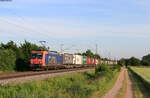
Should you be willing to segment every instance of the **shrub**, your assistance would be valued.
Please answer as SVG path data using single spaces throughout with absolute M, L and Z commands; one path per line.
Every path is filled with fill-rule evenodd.
M 113 70 L 115 70 L 120 71 L 121 69 L 121 65 L 116 64 L 114 65 L 113 66 Z
M 95 69 L 95 78 L 97 79 L 101 77 L 110 76 L 112 71 L 110 69 L 108 65 L 109 64 L 104 64 L 106 63 L 102 64 L 98 64 Z
M 0 53 L 0 70 L 6 71 L 7 70 L 14 70 L 15 68 L 16 55 L 15 54 L 12 50 L 8 49 L 4 50 L 1 50 Z
M 150 54 L 147 55 L 142 57 L 142 59 L 141 63 L 146 66 L 150 66 Z
M 35 44 L 31 43 L 27 41 L 26 41 L 18 46 L 12 41 L 7 42 L 9 43 L 3 44 L 5 43 L 0 43 L 0 60 L 1 64 L 0 65 L 0 70 L 4 71 L 8 70 L 12 70 L 23 71 L 29 70 L 30 59 L 31 55 L 31 51 L 36 50 L 49 50 L 45 47 L 41 47 Z
M 109 72 L 110 70 L 109 66 L 107 65 L 109 64 L 101 63 L 103 64 L 98 64 L 95 69 L 95 73 L 104 72 Z

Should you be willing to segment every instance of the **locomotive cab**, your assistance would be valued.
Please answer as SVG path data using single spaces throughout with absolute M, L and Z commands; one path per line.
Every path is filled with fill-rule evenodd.
M 45 66 L 45 59 L 44 59 L 46 54 L 49 52 L 45 51 L 32 51 L 30 62 L 31 65 L 29 66 L 32 68 L 41 68 Z

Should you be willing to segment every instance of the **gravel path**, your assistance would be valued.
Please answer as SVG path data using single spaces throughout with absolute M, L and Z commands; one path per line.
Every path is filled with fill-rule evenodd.
M 117 95 L 119 91 L 122 87 L 123 86 L 123 82 L 125 79 L 126 77 L 127 83 L 127 87 L 126 92 L 124 98 L 133 98 L 133 94 L 132 85 L 131 81 L 128 75 L 127 69 L 126 68 L 122 68 L 119 76 L 118 77 L 118 78 L 115 84 L 111 90 L 107 93 L 105 94 L 103 98 L 116 98 Z
M 59 76 L 67 74 L 79 72 L 83 72 L 91 70 L 92 69 L 83 69 L 85 70 L 81 69 L 83 70 L 70 71 L 66 72 L 54 73 L 46 74 L 33 76 L 29 76 L 14 78 L 10 79 L 0 80 L 0 85 L 4 85 L 12 83 L 20 83 L 29 82 L 35 80 L 42 80 L 52 77 Z
M 119 91 L 122 86 L 125 76 L 125 70 L 126 69 L 122 68 L 119 76 L 118 77 L 118 78 L 115 84 L 111 90 L 107 93 L 105 94 L 103 98 L 116 98 L 117 95 Z
M 133 88 L 131 80 L 128 74 L 127 70 L 126 69 L 127 82 L 127 88 L 124 98 L 133 98 Z

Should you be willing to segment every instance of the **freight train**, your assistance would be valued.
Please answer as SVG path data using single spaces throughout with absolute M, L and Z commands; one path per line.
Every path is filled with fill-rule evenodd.
M 42 51 L 32 51 L 32 55 L 30 61 L 30 67 L 33 69 L 38 69 L 36 68 L 45 69 L 51 69 L 66 68 L 82 67 L 93 67 L 97 65 L 99 63 L 106 63 L 111 64 L 115 64 L 118 62 L 113 61 L 99 60 L 101 59 L 90 58 L 88 57 L 75 54 L 63 53 L 54 52 Z

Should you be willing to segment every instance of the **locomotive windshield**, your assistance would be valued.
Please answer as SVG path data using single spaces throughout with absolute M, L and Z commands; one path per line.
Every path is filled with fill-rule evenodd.
M 35 58 L 39 59 L 42 59 L 42 55 L 43 57 L 42 53 L 33 53 L 31 57 L 33 59 L 37 59 Z

